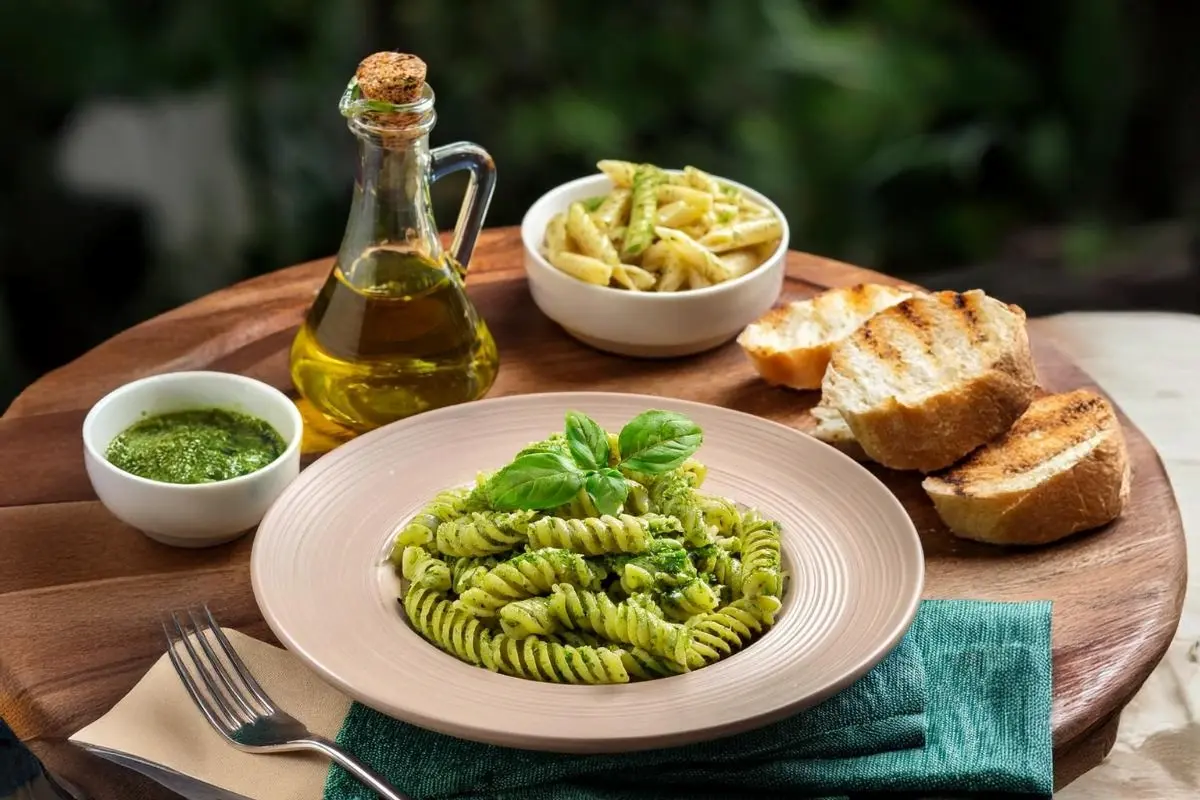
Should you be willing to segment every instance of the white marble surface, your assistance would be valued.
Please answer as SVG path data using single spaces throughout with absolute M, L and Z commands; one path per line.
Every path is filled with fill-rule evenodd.
M 1049 335 L 1102 387 L 1150 439 L 1162 457 L 1180 508 L 1191 556 L 1200 555 L 1200 316 L 1150 312 L 1146 313 L 1071 313 L 1037 321 L 1040 331 Z M 1200 797 L 1200 573 L 1191 570 L 1183 616 L 1169 652 L 1123 714 L 1116 745 L 1104 764 L 1081 777 L 1055 796 L 1069 800 L 1161 800 Z

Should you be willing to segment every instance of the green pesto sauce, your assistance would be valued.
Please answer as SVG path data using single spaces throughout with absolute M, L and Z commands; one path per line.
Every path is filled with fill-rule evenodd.
M 227 480 L 255 472 L 276 460 L 287 447 L 282 437 L 270 424 L 258 418 L 222 409 L 195 409 L 152 416 L 135 423 L 112 440 L 105 454 L 108 461 L 124 471 L 148 479 L 177 484 L 195 484 Z

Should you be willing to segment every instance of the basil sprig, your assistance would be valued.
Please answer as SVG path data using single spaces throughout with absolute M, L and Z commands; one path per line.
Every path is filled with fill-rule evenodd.
M 612 456 L 608 435 L 600 425 L 586 415 L 575 411 L 568 411 L 564 428 L 567 453 L 544 451 L 525 452 L 490 478 L 487 489 L 493 507 L 506 510 L 548 510 L 567 503 L 584 490 L 601 514 L 617 514 L 628 496 L 629 484 L 622 471 L 644 474 L 659 474 L 678 467 L 702 445 L 702 431 L 693 421 L 675 412 L 651 410 L 639 415 L 624 426 L 617 438 L 622 460 L 613 468 Z

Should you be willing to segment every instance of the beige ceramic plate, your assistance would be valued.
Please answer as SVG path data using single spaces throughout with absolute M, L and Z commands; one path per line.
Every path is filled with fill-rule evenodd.
M 483 401 L 428 413 L 368 434 L 334 451 L 303 472 L 268 512 L 257 533 L 252 556 L 252 585 L 264 617 L 281 642 L 324 678 L 364 704 L 405 721 L 464 738 L 524 748 L 574 752 L 618 751 L 683 744 L 757 727 L 829 697 L 865 673 L 899 642 L 915 614 L 923 582 L 923 559 L 918 537 L 903 507 L 879 481 L 851 459 L 797 431 L 752 416 L 715 407 L 648 396 L 601 393 L 555 393 Z M 566 410 L 581 410 L 612 430 L 648 408 L 676 409 L 701 425 L 706 441 L 696 456 L 710 468 L 704 489 L 757 508 L 783 524 L 783 561 L 793 577 L 775 627 L 740 654 L 686 675 L 627 685 L 598 687 L 546 684 L 500 675 L 461 662 L 428 644 L 409 628 L 380 566 L 394 530 L 440 488 L 472 483 L 478 470 L 500 467 L 526 444 L 561 429 Z

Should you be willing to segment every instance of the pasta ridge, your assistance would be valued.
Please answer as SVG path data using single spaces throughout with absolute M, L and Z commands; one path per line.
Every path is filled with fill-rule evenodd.
M 634 553 L 646 551 L 655 535 L 671 533 L 682 529 L 679 520 L 673 517 L 649 513 L 641 517 L 623 513 L 617 516 L 609 515 L 579 519 L 555 517 L 545 517 L 534 522 L 528 528 L 529 546 L 537 548 L 558 548 L 594 556 L 612 553 Z
M 499 564 L 477 578 L 472 587 L 460 593 L 459 604 L 463 609 L 476 616 L 493 616 L 506 604 L 549 593 L 553 585 L 567 583 L 590 589 L 598 589 L 607 572 L 603 567 L 587 561 L 581 554 L 558 548 L 543 548 L 518 555 Z

